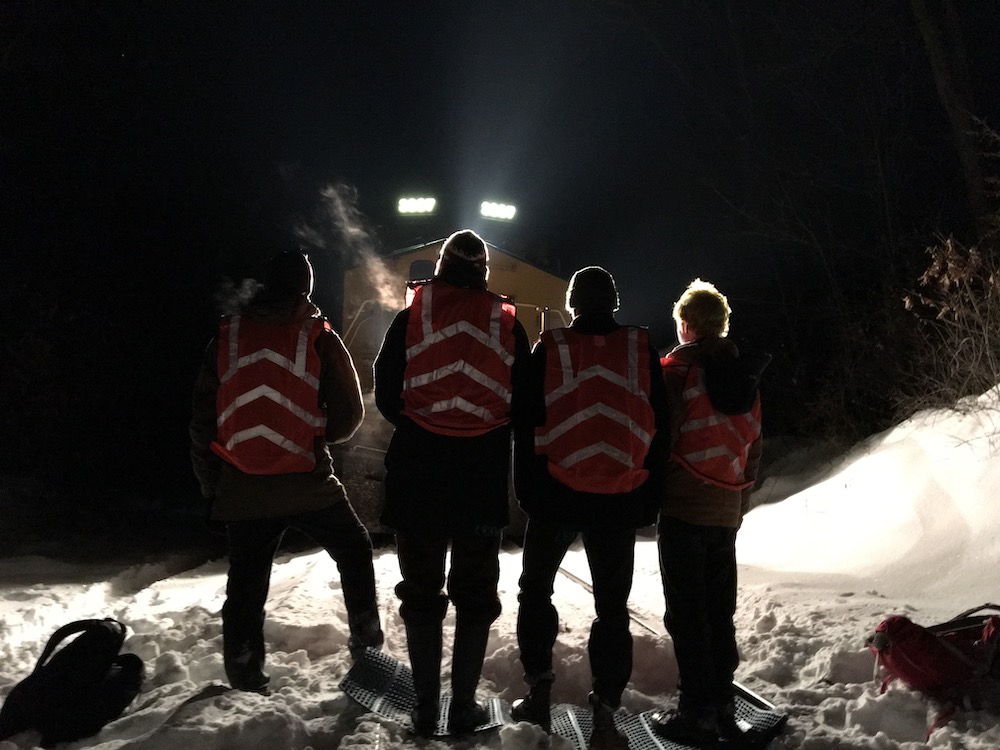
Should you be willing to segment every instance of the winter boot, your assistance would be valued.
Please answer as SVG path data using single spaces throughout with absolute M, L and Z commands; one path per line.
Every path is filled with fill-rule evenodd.
M 615 729 L 614 717 L 616 709 L 603 701 L 594 693 L 590 693 L 589 700 L 593 713 L 593 729 L 589 745 L 589 750 L 628 750 L 629 746 L 627 740 Z
M 454 736 L 461 736 L 471 734 L 479 727 L 487 723 L 490 717 L 488 710 L 471 699 L 462 701 L 453 699 L 449 712 L 448 725 L 449 733 Z
M 437 727 L 440 691 L 440 670 L 442 643 L 442 630 L 440 621 L 432 620 L 423 622 L 410 620 L 404 622 L 407 638 L 407 644 L 416 696 L 416 704 L 411 713 L 414 734 L 420 737 L 430 737 L 435 734 Z
M 438 706 L 436 700 L 433 704 L 429 702 L 419 703 L 411 710 L 410 715 L 412 726 L 412 731 L 415 736 L 419 738 L 429 738 L 434 736 L 437 731 L 438 719 Z
M 263 653 L 251 648 L 249 644 L 244 644 L 238 649 L 234 649 L 235 653 L 228 653 L 224 655 L 224 665 L 226 674 L 230 684 L 236 690 L 255 692 L 268 695 L 269 676 L 262 671 L 264 659 Z
M 481 673 L 489 634 L 489 622 L 470 622 L 459 615 L 456 622 L 451 680 L 452 688 L 452 702 L 449 717 L 449 733 L 456 735 L 468 734 L 489 720 L 489 715 L 486 709 L 476 703 L 475 693 Z
M 742 740 L 744 735 L 743 729 L 737 722 L 734 702 L 728 702 L 716 707 L 715 712 L 716 724 L 716 728 L 720 737 L 727 741 L 735 741 Z
M 714 708 L 718 734 L 723 747 L 738 750 L 742 748 L 763 748 L 767 743 L 766 738 L 761 730 L 745 721 L 738 720 L 736 717 L 735 702 L 728 702 Z
M 370 610 L 355 618 L 351 618 L 349 624 L 350 632 L 348 647 L 353 660 L 361 658 L 368 647 L 380 650 L 384 642 L 384 635 L 380 623 L 378 610 Z
M 666 712 L 653 714 L 651 722 L 652 728 L 655 734 L 674 743 L 699 747 L 715 745 L 718 741 L 720 732 L 714 709 L 685 707 Z M 734 720 L 732 726 L 738 730 Z
M 234 611 L 233 606 L 234 598 L 229 596 L 223 607 L 223 662 L 228 681 L 233 688 L 238 690 L 268 694 L 269 676 L 262 671 L 265 660 L 265 646 L 263 633 L 264 613 L 262 609 L 252 617 L 241 616 L 239 610 Z
M 536 680 L 531 686 L 527 695 L 523 698 L 517 700 L 512 704 L 511 711 L 512 718 L 516 721 L 526 721 L 542 727 L 547 733 L 551 733 L 551 713 L 550 709 L 552 678 Z

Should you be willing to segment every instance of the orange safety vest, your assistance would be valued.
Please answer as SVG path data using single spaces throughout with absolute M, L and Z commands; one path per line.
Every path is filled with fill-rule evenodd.
M 683 391 L 686 412 L 680 435 L 673 448 L 671 458 L 698 478 L 725 489 L 742 490 L 753 483 L 745 479 L 745 470 L 750 448 L 761 435 L 761 413 L 759 393 L 750 412 L 742 415 L 725 415 L 712 406 L 705 384 L 703 368 L 669 355 L 660 360 L 665 373 L 668 368 L 686 367 Z
M 574 490 L 605 494 L 630 492 L 640 486 L 649 475 L 643 466 L 655 429 L 655 418 L 650 402 L 650 359 L 647 330 L 635 327 L 622 327 L 612 333 L 604 335 L 581 334 L 567 327 L 543 332 L 541 339 L 546 351 L 545 398 L 547 423 L 536 431 L 535 453 L 547 456 L 550 475 Z
M 515 309 L 512 303 L 485 290 L 459 288 L 444 282 L 432 281 L 417 288 L 411 303 L 406 338 L 406 362 L 403 385 L 404 415 L 429 431 L 444 435 L 473 437 L 484 434 L 509 422 L 515 341 L 514 337 Z
M 310 472 L 315 468 L 314 437 L 325 435 L 326 413 L 319 405 L 320 358 L 315 348 L 316 339 L 329 325 L 323 318 L 311 318 L 287 325 L 269 325 L 235 314 L 222 319 L 218 341 L 217 367 L 220 381 L 217 397 L 217 436 L 211 447 L 219 456 L 243 472 L 251 474 L 280 474 Z

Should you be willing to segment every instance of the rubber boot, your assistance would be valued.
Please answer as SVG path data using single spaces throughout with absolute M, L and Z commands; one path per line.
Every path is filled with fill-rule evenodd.
M 263 634 L 264 615 L 263 611 L 251 621 L 235 617 L 227 606 L 223 607 L 223 657 L 225 673 L 231 686 L 238 690 L 268 694 L 269 676 L 262 671 L 265 660 L 265 646 Z
M 253 649 L 249 643 L 243 643 L 238 648 L 226 643 L 228 648 L 224 648 L 224 668 L 231 687 L 237 690 L 260 693 L 265 695 L 269 694 L 269 676 L 262 671 L 264 660 L 263 650 Z
M 480 677 L 489 635 L 489 622 L 471 625 L 459 618 L 456 623 L 451 681 L 452 687 L 452 701 L 449 716 L 449 732 L 454 735 L 469 734 L 489 719 L 488 711 L 476 702 L 475 693 Z
M 547 733 L 551 733 L 551 707 L 550 709 L 552 678 L 538 680 L 531 684 L 528 694 L 524 698 L 514 701 L 511 708 L 512 718 L 516 721 L 526 721 L 542 727 Z
M 442 627 L 439 621 L 416 623 L 411 621 L 405 622 L 407 645 L 416 696 L 416 704 L 411 713 L 414 734 L 420 737 L 432 737 L 437 730 L 440 690 L 440 673 L 442 642 Z
M 362 657 L 368 648 L 372 648 L 376 650 L 381 650 L 384 640 L 384 634 L 381 627 L 378 610 L 369 610 L 358 617 L 349 619 L 350 635 L 348 645 L 351 656 L 355 661 Z
M 715 710 L 710 707 L 688 705 L 671 711 L 653 714 L 651 724 L 653 730 L 656 735 L 677 744 L 701 747 L 715 743 L 719 738 L 720 734 Z
M 593 729 L 589 745 L 589 750 L 628 750 L 629 746 L 626 738 L 617 732 L 614 722 L 614 717 L 616 709 L 603 701 L 594 693 L 590 693 L 589 700 L 593 713 Z

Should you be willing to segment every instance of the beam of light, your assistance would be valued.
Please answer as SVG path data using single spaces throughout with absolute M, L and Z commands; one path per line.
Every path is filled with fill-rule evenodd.
M 505 221 L 513 221 L 517 208 L 513 205 L 489 201 L 485 201 L 481 203 L 480 212 L 484 218 Z
M 436 207 L 436 199 L 432 197 L 405 197 L 398 200 L 398 213 L 403 214 L 411 215 L 418 214 L 429 214 L 433 213 Z

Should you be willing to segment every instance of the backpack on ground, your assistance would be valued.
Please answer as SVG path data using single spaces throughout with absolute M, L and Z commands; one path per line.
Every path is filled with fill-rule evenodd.
M 745 414 L 753 408 L 763 372 L 773 357 L 765 352 L 752 352 L 748 351 L 734 358 L 707 356 L 704 363 L 705 386 L 710 400 L 715 409 L 726 415 L 738 415 Z
M 1000 646 L 1000 613 L 1000 605 L 985 604 L 966 611 L 943 623 L 924 627 L 901 615 L 892 615 L 881 622 L 865 643 L 876 657 L 876 670 L 882 672 L 882 692 L 893 681 L 898 679 L 912 689 L 944 704 L 945 708 L 932 725 L 931 731 L 958 708 L 979 709 L 994 701 L 1000 684 L 1000 661 L 997 657 Z
M 144 666 L 137 654 L 119 653 L 126 636 L 126 626 L 111 618 L 74 621 L 60 628 L 49 639 L 33 671 L 10 691 L 0 711 L 0 741 L 26 730 L 40 732 L 44 748 L 60 742 L 73 741 L 96 734 L 108 723 L 119 717 L 140 691 L 144 677 Z M 57 650 L 62 641 L 77 634 L 76 638 Z

